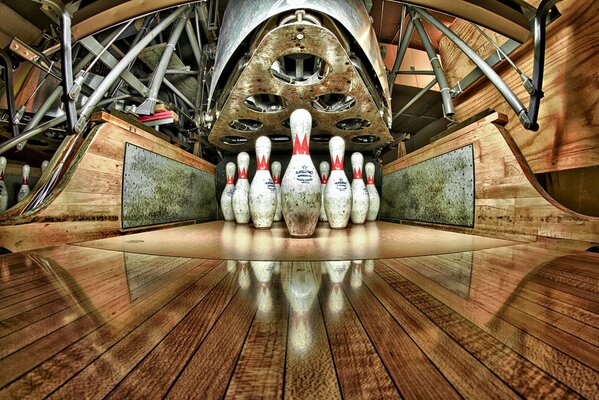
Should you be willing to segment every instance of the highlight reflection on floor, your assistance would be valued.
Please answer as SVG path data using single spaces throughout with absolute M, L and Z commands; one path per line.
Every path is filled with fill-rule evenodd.
M 371 260 L 301 262 L 213 260 L 129 253 L 78 246 L 66 246 L 0 257 L 0 398 L 44 397 L 65 398 L 213 398 L 241 396 L 316 398 L 362 397 L 383 398 L 532 398 L 597 397 L 599 379 L 599 255 L 585 252 L 564 252 L 523 244 L 448 254 Z

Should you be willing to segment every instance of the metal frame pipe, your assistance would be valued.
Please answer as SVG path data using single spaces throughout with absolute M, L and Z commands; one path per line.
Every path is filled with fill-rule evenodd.
M 185 24 L 186 35 L 187 35 L 190 44 L 198 67 L 200 66 L 201 52 L 194 29 L 192 25 L 191 21 L 187 20 Z
M 63 93 L 62 98 L 67 119 L 67 133 L 72 135 L 75 131 L 75 125 L 77 121 L 77 112 L 75 102 L 76 95 L 71 94 L 74 82 L 73 77 L 72 53 L 71 22 L 71 15 L 65 6 L 60 10 L 61 20 L 61 59 L 62 63 L 61 68 L 61 73 Z M 56 5 L 57 9 L 60 6 Z
M 394 120 L 400 115 L 401 115 L 411 106 L 417 101 L 433 87 L 437 82 L 437 78 L 434 78 L 431 82 L 421 89 L 407 104 L 403 106 L 401 110 L 396 113 L 393 117 L 393 121 Z
M 126 69 L 129 63 L 134 60 L 143 49 L 161 32 L 178 18 L 184 12 L 189 9 L 189 6 L 183 6 L 172 12 L 169 16 L 165 18 L 135 45 L 129 51 L 120 61 L 118 65 L 106 76 L 102 82 L 90 97 L 82 109 L 80 116 L 75 128 L 77 132 L 83 131 L 97 103 L 101 100 L 112 85 L 120 76 L 122 72 Z
M 182 33 L 189 18 L 190 13 L 192 9 L 188 6 L 183 14 L 181 14 L 178 21 L 173 28 L 171 32 L 160 60 L 157 66 L 155 67 L 147 97 L 142 104 L 136 107 L 136 113 L 144 115 L 153 114 L 158 100 L 158 94 L 176 46 Z
M 499 76 L 482 58 L 460 38 L 452 31 L 427 12 L 419 8 L 413 7 L 414 11 L 443 33 L 471 59 L 474 63 L 488 78 L 491 82 L 499 91 L 514 111 L 526 129 L 531 129 L 531 122 L 528 117 L 526 108 L 505 82 Z
M 18 122 L 15 118 L 16 112 L 16 106 L 14 92 L 13 79 L 12 62 L 9 55 L 5 51 L 0 49 L 0 59 L 3 63 L 5 71 L 5 91 L 7 100 L 7 104 L 9 113 L 9 127 L 12 129 L 13 137 L 17 137 L 19 135 L 19 131 Z
M 407 70 L 405 71 L 398 71 L 397 74 L 400 75 L 435 75 L 434 71 L 430 70 Z
M 455 115 L 450 89 L 438 56 L 434 49 L 429 37 L 420 20 L 419 16 L 415 15 L 413 8 L 409 7 L 409 11 L 416 29 L 422 41 L 425 51 L 427 54 L 441 91 L 443 111 L 445 117 Z
M 413 19 L 410 19 L 405 34 L 401 39 L 399 43 L 398 51 L 396 57 L 393 67 L 389 75 L 389 84 L 390 92 L 392 93 L 393 86 L 402 61 L 404 57 L 410 42 L 414 27 Z

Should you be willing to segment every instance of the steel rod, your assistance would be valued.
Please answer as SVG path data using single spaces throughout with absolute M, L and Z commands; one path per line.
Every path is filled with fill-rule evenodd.
M 19 136 L 19 132 L 18 121 L 15 120 L 16 110 L 13 82 L 13 73 L 12 69 L 13 67 L 12 62 L 9 55 L 5 51 L 0 49 L 0 58 L 3 63 L 5 71 L 5 90 L 9 115 L 9 126 L 11 129 L 14 137 Z
M 413 32 L 414 26 L 412 19 L 411 19 L 407 26 L 405 34 L 401 39 L 399 43 L 398 49 L 395 61 L 392 70 L 389 75 L 389 87 L 392 93 L 393 86 L 396 77 L 408 47 Z
M 396 113 L 393 117 L 394 121 L 398 116 L 402 114 L 425 94 L 437 83 L 437 78 L 434 78 L 431 82 L 421 89 L 407 104 L 403 106 L 401 110 Z
M 129 51 L 120 61 L 118 65 L 106 76 L 102 82 L 90 97 L 84 106 L 76 125 L 76 131 L 79 132 L 83 131 L 96 105 L 102 98 L 127 67 L 130 62 L 134 60 L 143 49 L 161 32 L 167 27 L 184 12 L 188 9 L 188 5 L 179 8 L 172 12 L 169 16 L 165 18 L 135 45 Z
M 190 44 L 197 64 L 199 69 L 200 63 L 201 53 L 196 34 L 195 33 L 191 21 L 187 20 L 185 24 L 186 35 L 187 35 Z
M 188 5 L 185 10 L 179 17 L 179 19 L 173 28 L 171 32 L 160 60 L 154 71 L 148 93 L 147 97 L 142 104 L 136 108 L 136 114 L 148 115 L 153 114 L 158 98 L 158 94 L 161 86 L 164 80 L 165 74 L 181 34 L 187 22 L 192 9 Z
M 61 16 L 61 28 L 62 32 L 61 39 L 61 58 L 62 62 L 61 69 L 61 73 L 63 92 L 62 98 L 67 119 L 67 133 L 72 135 L 75 131 L 75 125 L 77 121 L 77 112 L 75 103 L 75 99 L 71 93 L 74 84 L 73 77 L 72 53 L 71 22 L 71 17 L 69 12 L 66 7 L 63 7 L 60 14 Z
M 431 70 L 407 70 L 405 71 L 397 71 L 397 74 L 400 75 L 435 75 L 435 72 Z
M 427 12 L 419 8 L 413 8 L 414 11 L 428 21 L 432 25 L 443 33 L 471 59 L 474 63 L 489 79 L 492 83 L 499 91 L 517 115 L 524 126 L 528 129 L 532 126 L 528 117 L 526 108 L 505 82 L 499 76 L 482 58 L 460 38 L 452 31 Z
M 437 81 L 439 83 L 442 99 L 442 103 L 444 116 L 452 116 L 455 114 L 450 89 L 438 56 L 434 49 L 429 37 L 418 16 L 414 14 L 413 8 L 409 8 L 413 23 L 422 41 L 425 51 L 427 54 Z

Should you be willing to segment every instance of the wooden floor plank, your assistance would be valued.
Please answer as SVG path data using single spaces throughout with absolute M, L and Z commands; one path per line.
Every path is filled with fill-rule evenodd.
M 343 291 L 342 282 L 331 282 L 331 275 L 323 276 L 319 294 L 319 299 L 341 389 L 344 398 L 352 399 L 356 398 L 367 399 L 388 399 L 401 398 L 399 393 L 374 347 Z M 314 274 L 326 270 L 326 262 L 324 263 L 312 263 Z M 354 277 L 360 274 L 357 270 L 362 268 L 362 264 L 354 264 L 351 278 L 352 288 L 356 281 Z M 361 283 L 361 279 L 357 278 L 357 284 Z M 346 280 L 350 277 L 348 273 Z
M 363 287 L 358 291 L 346 289 L 345 293 L 377 350 L 379 355 L 400 391 L 401 395 L 406 398 L 435 398 L 440 399 L 461 398 L 456 391 L 430 360 L 415 343 L 367 287 Z
M 250 263 L 257 283 L 258 297 L 258 310 L 245 342 L 225 396 L 230 399 L 254 395 L 264 399 L 282 399 L 283 391 L 289 309 L 289 305 L 282 288 L 287 282 L 283 283 L 275 270 L 275 262 L 254 261 Z M 285 262 L 279 268 L 289 269 L 292 263 Z
M 210 332 L 173 385 L 166 397 L 174 399 L 207 398 L 220 398 L 224 395 L 256 311 L 257 307 L 256 297 L 256 282 L 252 279 L 249 287 L 241 287 L 235 296 L 228 305 Z M 240 268 L 249 268 L 246 264 Z
M 284 398 L 289 399 L 331 399 L 340 398 L 341 394 L 336 374 L 335 367 L 320 308 L 317 298 L 322 274 L 313 275 L 311 263 L 307 262 L 293 262 L 291 269 L 281 269 L 283 281 L 289 283 L 284 289 L 290 305 L 290 309 L 286 364 L 285 369 L 285 385 Z M 283 274 L 291 274 L 290 278 L 285 278 Z
M 228 273 L 224 263 L 222 263 L 195 284 L 153 315 L 107 350 L 52 394 L 51 398 L 61 399 L 66 398 L 75 398 L 104 397 L 151 351 L 166 337 L 177 324 L 189 315 L 192 310 L 199 308 L 203 313 L 207 314 L 206 309 L 215 311 L 212 317 L 212 322 L 217 319 L 220 314 L 218 307 L 213 308 L 211 302 L 219 304 L 219 299 L 224 299 L 226 304 L 230 298 L 231 279 L 227 281 L 222 280 Z M 164 365 L 153 364 L 155 369 L 165 375 Z M 95 376 L 103 376 L 102 380 L 90 387 L 89 382 L 94 380 Z M 208 294 L 214 294 L 209 299 Z
M 449 335 L 511 387 L 526 398 L 550 399 L 577 398 L 578 396 L 564 385 L 533 364 L 528 361 L 460 315 L 408 280 L 404 278 L 382 262 L 377 261 L 375 265 L 375 272 L 379 275 L 390 285 Z
M 458 392 L 465 398 L 492 399 L 499 399 L 518 398 L 518 395 L 495 374 L 474 357 L 422 313 L 404 297 L 396 291 L 386 282 L 373 272 L 371 273 L 366 272 L 362 275 L 365 285 L 375 294 L 379 300 L 420 348 L 426 354 Z M 463 379 L 466 375 L 470 379 Z
M 431 281 L 411 268 L 399 259 L 381 260 L 402 276 L 415 284 L 433 296 L 438 300 L 463 316 L 478 327 L 533 363 L 537 366 L 582 395 L 592 397 L 597 393 L 597 385 L 589 382 L 599 382 L 599 373 L 576 359 L 549 345 L 540 339 L 492 314 L 479 305 L 473 303 L 454 294 L 445 288 Z
M 21 375 L 21 379 L 0 390 L 0 396 L 15 397 L 19 398 L 25 395 L 37 397 L 50 393 L 83 368 L 139 325 L 189 287 L 202 281 L 206 274 L 217 265 L 218 261 L 193 260 L 189 262 L 190 268 L 188 272 L 169 282 L 152 295 L 133 303 L 116 299 L 119 304 L 112 312 L 112 318 L 98 321 L 87 318 L 80 319 L 42 338 L 28 346 L 0 360 L 0 370 L 7 371 L 0 376 L 0 389 Z

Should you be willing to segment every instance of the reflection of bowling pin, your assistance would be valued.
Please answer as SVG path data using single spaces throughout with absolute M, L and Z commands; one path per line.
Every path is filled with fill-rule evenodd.
M 41 172 L 43 173 L 49 164 L 49 161 L 48 160 L 44 160 L 41 165 Z
M 321 200 L 320 221 L 328 221 L 325 210 L 324 205 L 324 192 L 327 182 L 330 171 L 330 167 L 328 161 L 322 161 L 319 166 L 319 169 L 321 181 Z
M 230 272 L 234 271 L 236 266 L 237 266 L 237 261 L 235 260 L 227 260 L 227 271 Z
M 239 268 L 239 274 L 238 281 L 240 288 L 245 289 L 249 288 L 251 285 L 251 280 L 250 273 L 248 265 L 248 262 L 244 260 L 239 260 L 238 264 Z
M 352 267 L 350 280 L 350 284 L 352 288 L 356 289 L 362 286 L 362 267 L 363 261 L 361 260 L 353 260 L 352 263 Z
M 250 265 L 253 271 L 257 281 L 262 284 L 267 284 L 271 281 L 275 266 L 275 261 L 250 261 Z
M 321 201 L 321 195 L 320 184 L 316 169 L 309 154 L 309 143 L 312 118 L 309 112 L 304 109 L 298 109 L 291 114 L 290 122 L 293 144 L 293 151 L 291 159 L 282 180 L 282 213 L 291 236 L 302 237 L 308 237 L 314 233 L 319 217 Z
M 342 137 L 336 136 L 329 141 L 329 147 L 332 165 L 332 170 L 327 183 L 324 194 L 325 210 L 331 228 L 340 229 L 346 227 L 350 217 L 352 202 L 352 192 L 347 178 L 344 171 L 344 155 L 345 143 Z
M 363 158 L 362 154 L 358 152 L 354 152 L 351 157 L 351 161 L 353 173 L 352 188 L 352 204 L 351 219 L 353 224 L 362 224 L 365 222 L 369 206 L 369 194 L 365 186 L 363 179 Z
M 225 221 L 232 221 L 236 218 L 233 212 L 232 198 L 235 188 L 234 183 L 234 179 L 236 167 L 233 162 L 229 162 L 226 166 L 226 185 L 222 193 L 221 198 L 221 208 Z
M 0 157 L 0 212 L 5 211 L 8 206 L 8 194 L 6 186 L 4 180 L 4 174 L 7 163 L 6 157 Z
M 234 216 L 237 223 L 242 224 L 248 223 L 250 218 L 249 207 L 249 192 L 250 186 L 248 180 L 249 155 L 245 152 L 240 152 L 237 157 L 238 171 L 238 178 L 232 198 L 232 203 Z
M 261 136 L 256 141 L 255 147 L 256 149 L 257 169 L 251 184 L 249 194 L 250 215 L 255 227 L 259 229 L 267 229 L 271 227 L 275 213 L 277 201 L 276 196 L 276 190 L 269 169 L 269 161 L 271 149 L 271 142 L 269 138 L 265 136 Z
M 377 217 L 379 211 L 380 205 L 380 197 L 376 188 L 374 179 L 375 173 L 375 166 L 372 162 L 368 162 L 365 166 L 365 170 L 367 178 L 367 183 L 366 187 L 369 195 L 369 205 L 367 217 L 367 221 L 375 221 Z
M 280 187 L 281 179 L 280 177 L 281 173 L 281 163 L 277 161 L 272 163 L 272 173 L 273 181 L 275 185 L 276 195 L 277 200 L 276 209 L 274 217 L 275 222 L 281 221 L 282 217 L 282 204 L 281 185 Z
M 342 283 L 349 268 L 351 264 L 351 261 L 325 261 L 325 264 L 332 283 Z
M 25 164 L 23 167 L 22 185 L 18 193 L 17 200 L 20 201 L 30 193 L 29 183 L 29 179 L 30 169 L 29 165 Z

